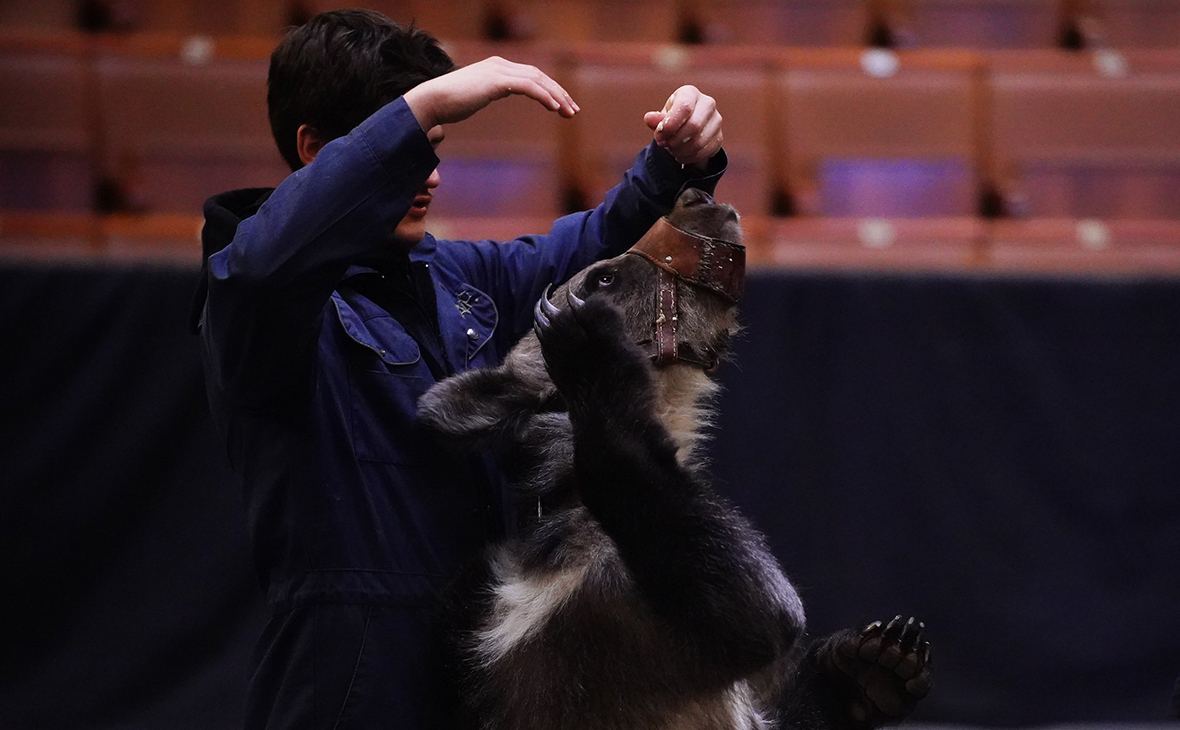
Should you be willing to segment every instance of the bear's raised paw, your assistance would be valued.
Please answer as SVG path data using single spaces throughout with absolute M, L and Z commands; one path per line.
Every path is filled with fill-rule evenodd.
M 899 614 L 885 626 L 878 620 L 859 630 L 849 630 L 835 634 L 821 647 L 816 657 L 821 669 L 830 679 L 847 688 L 851 705 L 847 708 L 854 719 L 872 726 L 899 722 L 911 713 L 919 700 L 929 692 L 932 680 L 929 642 L 923 639 L 925 625 L 911 617 L 905 622 Z
M 534 330 L 541 345 L 546 367 L 555 385 L 573 412 L 581 407 L 609 407 L 611 403 L 624 404 L 642 399 L 652 388 L 650 367 L 644 354 L 627 339 L 622 313 L 604 297 L 592 296 L 584 300 L 569 292 L 565 308 L 558 308 L 545 297 L 540 298 L 534 310 Z

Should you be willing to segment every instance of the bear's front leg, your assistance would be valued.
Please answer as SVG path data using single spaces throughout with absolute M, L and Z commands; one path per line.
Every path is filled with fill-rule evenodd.
M 924 625 L 911 617 L 907 622 L 899 615 L 886 626 L 877 621 L 861 629 L 847 629 L 815 642 L 803 660 L 795 679 L 784 697 L 782 726 L 807 730 L 861 730 L 899 723 L 913 711 L 918 703 L 929 691 L 932 681 L 932 667 L 929 643 L 923 637 Z
M 534 309 L 534 330 L 541 344 L 546 367 L 554 384 L 565 401 L 572 418 L 584 420 L 595 415 L 612 417 L 630 425 L 644 420 L 652 411 L 654 388 L 648 358 L 628 339 L 622 313 L 603 297 L 590 297 L 584 300 L 568 292 L 566 308 L 559 309 L 543 296 Z
M 699 472 L 690 473 L 676 459 L 676 445 L 655 414 L 655 371 L 647 356 L 627 338 L 622 314 L 604 298 L 592 296 L 583 301 L 569 294 L 567 308 L 559 309 L 543 299 L 535 309 L 536 330 L 551 378 L 567 404 L 574 437 L 574 482 L 583 504 L 613 542 L 641 597 L 672 633 L 675 651 L 684 652 L 681 667 L 686 682 L 701 691 L 718 691 L 769 666 L 792 646 L 803 627 L 802 607 L 795 592 L 761 538 L 729 504 L 712 492 Z

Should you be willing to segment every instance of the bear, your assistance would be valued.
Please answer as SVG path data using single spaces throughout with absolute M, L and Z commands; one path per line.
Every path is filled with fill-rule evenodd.
M 519 536 L 496 543 L 452 592 L 447 616 L 452 666 L 464 727 L 491 730 L 689 728 L 696 730 L 860 730 L 901 721 L 929 691 L 933 671 L 923 624 L 900 616 L 804 643 L 805 616 L 800 598 L 757 530 L 711 487 L 699 448 L 719 386 L 711 379 L 738 327 L 736 308 L 745 271 L 737 211 L 699 190 L 686 189 L 673 208 L 626 254 L 591 265 L 536 303 L 534 329 L 513 348 L 499 367 L 460 374 L 436 384 L 419 402 L 419 420 L 436 435 L 469 450 L 491 449 L 500 453 L 524 515 Z

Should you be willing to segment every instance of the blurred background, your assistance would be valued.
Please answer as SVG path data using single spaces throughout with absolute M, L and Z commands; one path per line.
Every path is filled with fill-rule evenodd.
M 542 67 L 569 89 L 584 111 L 568 122 L 511 98 L 448 131 L 430 226 L 437 237 L 500 238 L 547 230 L 555 216 L 596 204 L 650 137 L 641 116 L 688 82 L 719 100 L 730 164 L 717 196 L 741 210 L 752 267 L 735 364 L 721 370 L 726 389 L 711 457 L 718 482 L 766 533 L 805 598 L 813 634 L 902 612 L 926 618 L 936 653 L 937 685 L 915 720 L 925 725 L 1164 725 L 1180 659 L 1180 87 L 1180 0 L 375 0 L 366 6 L 432 31 L 460 64 L 495 54 Z M 0 660 L 0 728 L 237 728 L 249 659 L 265 610 L 252 572 L 238 487 L 208 420 L 196 339 L 187 333 L 187 312 L 200 261 L 200 206 L 207 196 L 236 187 L 275 186 L 287 172 L 271 140 L 264 101 L 268 56 L 285 28 L 340 4 L 307 0 L 0 0 L 0 552 L 5 620 Z

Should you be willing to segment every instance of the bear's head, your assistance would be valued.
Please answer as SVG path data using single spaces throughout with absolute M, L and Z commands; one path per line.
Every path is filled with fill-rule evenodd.
M 744 253 L 738 216 L 731 206 L 715 204 L 707 193 L 690 188 L 682 194 L 670 215 L 658 221 L 626 254 L 586 267 L 558 289 L 550 299 L 551 303 L 566 302 L 567 291 L 583 299 L 593 296 L 605 297 L 621 310 L 630 340 L 648 352 L 659 369 L 675 363 L 696 364 L 710 371 L 715 369 L 732 333 L 736 330 L 735 305 L 740 297 L 744 273 Z
M 744 272 L 744 251 L 739 216 L 731 206 L 715 203 L 707 193 L 689 188 L 681 194 L 673 210 L 625 254 L 590 265 L 552 292 L 548 300 L 559 309 L 568 306 L 570 292 L 578 298 L 605 297 L 621 312 L 627 338 L 650 356 L 660 414 L 674 437 L 689 451 L 706 416 L 700 406 L 717 390 L 707 373 L 716 368 L 737 328 L 736 309 Z M 531 331 L 510 351 L 501 367 L 460 374 L 437 384 L 420 399 L 419 419 L 427 428 L 444 437 L 472 447 L 519 444 L 539 440 L 556 449 L 560 434 L 569 428 L 561 399 L 548 375 L 538 339 Z

